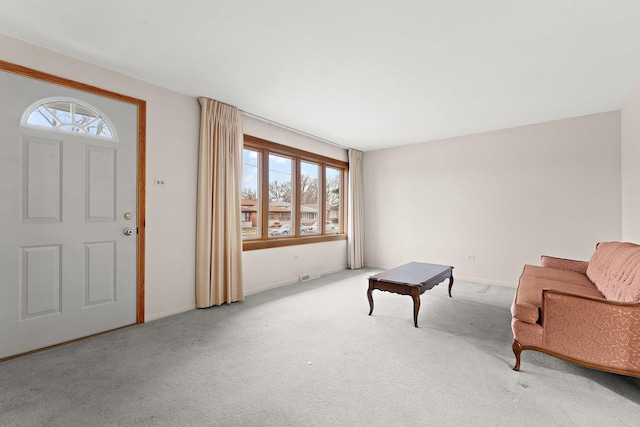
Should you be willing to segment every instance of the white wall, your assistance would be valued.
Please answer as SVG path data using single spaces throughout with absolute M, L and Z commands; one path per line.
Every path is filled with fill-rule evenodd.
M 622 110 L 621 119 L 622 151 L 622 230 L 623 240 L 640 243 L 640 87 L 629 98 Z
M 195 233 L 197 157 L 198 153 L 200 109 L 197 99 L 110 71 L 0 34 L 0 59 L 147 101 L 147 164 L 146 271 L 146 296 L 145 307 L 146 321 L 195 308 Z M 287 248 L 255 251 L 244 255 L 245 290 L 249 293 L 296 281 L 300 275 L 317 275 L 346 268 L 346 242 L 341 241 Z M 245 132 L 265 139 L 346 161 L 346 151 L 254 119 L 245 118 Z M 153 178 L 164 178 L 166 187 L 153 187 Z
M 364 157 L 365 209 L 365 263 L 369 266 L 387 268 L 411 261 L 431 262 L 454 265 L 454 276 L 488 283 L 515 285 L 525 263 L 537 264 L 541 254 L 588 260 L 598 241 L 621 239 L 621 199 L 620 112 L 606 113 L 366 153 Z M 475 260 L 467 259 L 467 255 L 475 255 Z
M 347 250 L 346 241 L 335 241 L 322 243 L 249 251 L 243 253 L 243 273 L 245 294 L 250 294 L 263 290 L 298 281 L 300 276 L 309 275 L 314 277 L 342 270 L 347 267 Z M 251 117 L 245 116 L 244 121 L 244 133 L 281 144 L 312 152 L 328 157 L 344 161 L 348 160 L 346 150 L 282 128 Z

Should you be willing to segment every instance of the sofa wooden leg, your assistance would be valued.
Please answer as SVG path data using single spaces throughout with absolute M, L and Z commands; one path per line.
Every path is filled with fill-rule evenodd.
M 521 344 L 516 340 L 514 339 L 512 346 L 512 349 L 516 358 L 516 362 L 514 367 L 513 368 L 514 371 L 519 371 L 520 367 L 520 359 L 521 353 L 523 349 Z

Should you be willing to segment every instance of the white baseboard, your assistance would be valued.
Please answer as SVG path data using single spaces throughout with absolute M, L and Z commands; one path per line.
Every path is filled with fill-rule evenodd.
M 176 314 L 196 309 L 195 303 L 194 305 L 183 306 L 181 307 L 159 313 L 145 314 L 145 323 L 151 321 L 155 320 Z
M 145 314 L 145 323 L 176 314 L 196 309 L 195 304 L 180 307 L 158 313 L 149 314 Z M 245 291 L 245 296 L 280 287 L 300 282 L 300 277 L 296 277 L 287 280 L 262 286 L 258 288 L 255 288 L 249 291 Z M 324 276 L 346 270 L 348 268 L 345 266 L 338 268 L 323 271 L 312 275 L 310 279 L 315 279 Z
M 301 282 L 299 277 L 295 277 L 286 280 L 275 283 L 267 284 L 258 288 L 254 288 L 248 291 L 245 290 L 244 296 L 246 296 L 276 288 Z M 311 274 L 311 280 L 316 279 L 320 277 L 346 270 L 347 269 L 346 265 L 343 267 L 322 271 L 322 272 Z

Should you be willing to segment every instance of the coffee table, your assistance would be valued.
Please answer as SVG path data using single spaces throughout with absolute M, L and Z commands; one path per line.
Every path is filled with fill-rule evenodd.
M 372 291 L 376 289 L 403 295 L 409 295 L 413 298 L 414 312 L 414 326 L 418 328 L 418 314 L 420 307 L 420 295 L 430 289 L 449 278 L 448 294 L 451 299 L 451 291 L 454 280 L 452 272 L 454 267 L 443 265 L 416 262 L 412 262 L 401 266 L 387 270 L 369 277 L 369 284 L 367 295 L 369 301 L 370 309 L 369 315 L 373 313 L 374 304 L 372 295 Z

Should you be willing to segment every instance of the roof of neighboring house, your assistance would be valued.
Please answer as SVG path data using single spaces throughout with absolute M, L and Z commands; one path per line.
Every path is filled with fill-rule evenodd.
M 285 207 L 290 207 L 292 203 L 281 200 L 273 200 L 271 201 L 270 202 L 270 206 Z
M 291 212 L 291 210 L 289 206 L 279 206 L 270 204 L 269 207 L 269 212 Z
M 244 212 L 257 212 L 257 200 L 243 199 L 241 201 L 241 211 Z

